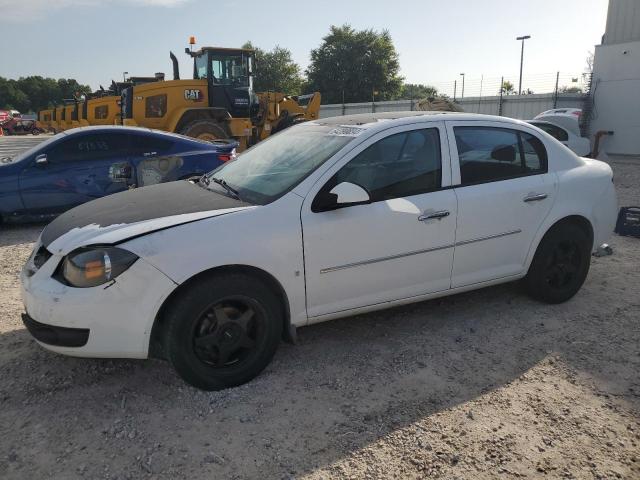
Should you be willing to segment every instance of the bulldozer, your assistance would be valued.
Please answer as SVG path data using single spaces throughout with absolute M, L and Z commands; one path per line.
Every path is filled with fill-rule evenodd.
M 180 79 L 177 57 L 170 51 L 170 56 L 173 66 L 173 80 L 155 82 L 131 86 L 122 91 L 122 123 L 128 126 L 141 126 L 178 133 L 204 140 L 235 138 L 240 144 L 238 150 L 242 151 L 261 140 L 296 123 L 318 118 L 320 106 L 320 93 L 295 97 L 276 92 L 254 92 L 253 85 L 255 54 L 252 49 L 205 47 L 193 52 L 195 40 L 192 36 L 190 40 L 191 47 L 185 48 L 185 52 L 193 59 L 193 79 Z

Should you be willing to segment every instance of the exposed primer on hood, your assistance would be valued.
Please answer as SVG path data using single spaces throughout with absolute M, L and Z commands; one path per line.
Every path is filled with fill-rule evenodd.
M 106 244 L 118 243 L 132 237 L 139 236 L 169 227 L 256 207 L 236 199 L 231 198 L 186 181 L 180 181 L 160 184 L 128 191 L 101 198 L 79 206 L 58 217 L 46 227 L 42 234 L 42 243 L 53 254 L 65 254 L 74 249 L 82 246 L 101 243 Z
M 177 215 L 141 221 L 129 224 L 125 223 L 109 225 L 104 227 L 94 223 L 81 227 L 76 227 L 59 237 L 48 245 L 48 249 L 52 254 L 65 255 L 78 248 L 89 245 L 104 244 L 116 244 L 131 238 L 136 237 L 171 227 L 187 223 L 256 207 L 239 207 L 217 210 Z

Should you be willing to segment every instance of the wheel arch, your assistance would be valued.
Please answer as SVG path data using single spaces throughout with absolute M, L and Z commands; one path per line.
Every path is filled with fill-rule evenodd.
M 231 118 L 228 111 L 223 108 L 184 108 L 179 111 L 171 121 L 170 127 L 170 131 L 177 133 L 181 133 L 186 126 L 195 121 L 202 120 L 213 120 L 217 122 L 228 132 L 228 120 Z
M 573 214 L 568 214 L 557 219 L 551 223 L 539 233 L 534 244 L 529 253 L 527 260 L 527 270 L 530 268 L 533 258 L 545 236 L 553 229 L 562 224 L 572 224 L 577 226 L 583 230 L 587 235 L 589 239 L 591 247 L 593 251 L 594 233 L 593 223 L 585 216 L 578 213 Z
M 149 341 L 149 357 L 160 358 L 165 357 L 162 339 L 165 331 L 165 312 L 177 298 L 193 284 L 206 277 L 232 273 L 243 273 L 257 278 L 264 282 L 279 300 L 282 309 L 283 319 L 283 340 L 292 343 L 296 340 L 295 328 L 291 323 L 290 304 L 285 290 L 281 284 L 274 276 L 262 269 L 253 266 L 238 264 L 233 264 L 214 267 L 196 274 L 185 281 L 175 288 L 163 302 L 158 311 L 154 320 Z

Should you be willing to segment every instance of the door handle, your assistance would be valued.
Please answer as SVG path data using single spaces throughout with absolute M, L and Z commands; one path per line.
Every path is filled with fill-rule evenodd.
M 439 220 L 450 215 L 450 211 L 443 210 L 421 215 L 417 219 L 422 222 L 434 219 L 438 219 Z
M 543 193 L 541 194 L 531 194 L 527 196 L 522 200 L 525 202 L 529 202 L 540 201 L 545 199 L 549 196 L 548 195 Z

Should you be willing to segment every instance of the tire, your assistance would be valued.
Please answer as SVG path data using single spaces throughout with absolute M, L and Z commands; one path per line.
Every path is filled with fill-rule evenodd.
M 171 305 L 166 313 L 165 348 L 168 359 L 182 379 L 196 388 L 209 391 L 241 385 L 253 379 L 270 363 L 282 336 L 283 320 L 281 305 L 276 295 L 259 279 L 245 274 L 231 273 L 212 276 L 197 282 L 181 294 Z
M 586 278 L 590 267 L 591 247 L 591 240 L 585 231 L 577 225 L 569 223 L 564 223 L 553 227 L 546 233 L 538 247 L 531 265 L 524 281 L 525 288 L 530 296 L 544 302 L 554 304 L 565 302 L 574 296 L 582 286 Z
M 202 140 L 209 141 L 228 138 L 227 132 L 225 130 L 219 123 L 213 120 L 197 120 L 188 124 L 179 132 L 184 135 Z

